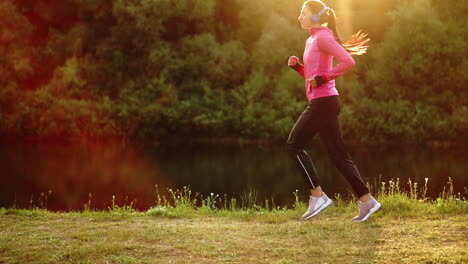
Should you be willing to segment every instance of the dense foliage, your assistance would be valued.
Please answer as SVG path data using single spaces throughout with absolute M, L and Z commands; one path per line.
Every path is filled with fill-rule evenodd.
M 284 140 L 306 104 L 303 78 L 286 66 L 289 56 L 302 54 L 307 34 L 296 21 L 302 1 L 264 0 L 259 1 L 241 0 L 6 0 L 0 2 L 0 134 L 39 137 L 97 137 L 118 136 L 141 139 L 162 139 L 172 136 L 210 137 L 217 136 L 259 138 Z M 468 131 L 467 68 L 465 37 L 468 27 L 465 17 L 468 7 L 464 1 L 396 0 L 360 1 L 352 1 L 354 27 L 369 32 L 372 39 L 369 54 L 355 58 L 357 66 L 336 82 L 343 104 L 341 119 L 345 138 L 358 141 L 393 141 L 468 140 L 464 132 Z M 334 8 L 338 1 L 327 1 Z

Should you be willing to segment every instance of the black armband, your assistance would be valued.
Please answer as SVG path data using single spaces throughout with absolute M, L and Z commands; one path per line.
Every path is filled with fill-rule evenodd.
M 288 67 L 290 67 L 296 71 L 298 71 L 300 69 L 301 65 L 298 63 L 294 64 L 296 65 L 290 66 Z
M 316 83 L 316 87 L 318 87 L 324 84 L 327 81 L 322 77 L 324 76 L 315 76 L 314 78 Z

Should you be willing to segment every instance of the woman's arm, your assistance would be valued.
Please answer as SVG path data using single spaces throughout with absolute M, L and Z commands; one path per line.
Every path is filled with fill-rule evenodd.
M 299 58 L 295 56 L 291 56 L 288 61 L 288 66 L 295 70 L 297 72 L 302 76 L 305 77 L 304 72 L 304 66 L 300 63 L 300 59 Z
M 318 48 L 322 51 L 334 57 L 339 62 L 336 66 L 331 69 L 329 73 L 321 77 L 326 81 L 335 79 L 343 74 L 355 66 L 355 61 L 351 56 L 335 39 L 333 33 L 321 34 L 317 41 Z

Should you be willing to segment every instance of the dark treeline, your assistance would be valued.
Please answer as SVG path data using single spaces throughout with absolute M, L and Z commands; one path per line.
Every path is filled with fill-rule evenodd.
M 116 136 L 141 140 L 173 137 L 236 137 L 284 140 L 306 104 L 303 79 L 286 65 L 290 55 L 302 56 L 307 32 L 301 29 L 297 19 L 303 1 L 265 0 L 254 1 L 248 0 L 2 0 L 0 4 L 0 134 L 7 136 L 34 137 L 101 137 Z M 430 140 L 466 141 L 468 128 L 467 76 L 468 72 L 466 43 L 468 6 L 464 1 L 398 0 L 352 0 L 352 10 L 351 21 L 355 32 L 362 28 L 372 39 L 368 54 L 355 58 L 357 66 L 336 82 L 344 105 L 341 116 L 345 139 L 363 142 L 374 141 L 423 142 Z M 339 0 L 325 2 L 334 9 Z

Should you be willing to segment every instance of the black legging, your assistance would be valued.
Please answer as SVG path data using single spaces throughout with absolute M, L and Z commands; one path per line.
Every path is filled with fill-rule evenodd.
M 350 184 L 358 198 L 370 191 L 363 181 L 357 168 L 346 151 L 341 132 L 338 116 L 341 110 L 340 96 L 336 95 L 314 99 L 309 102 L 309 104 L 298 119 L 291 131 L 287 141 L 287 150 L 301 171 L 307 183 L 311 189 L 316 188 L 320 185 L 319 179 L 313 163 L 304 148 L 306 142 L 312 139 L 317 132 L 320 134 L 322 140 L 326 147 L 329 157 L 334 165 L 346 179 Z

